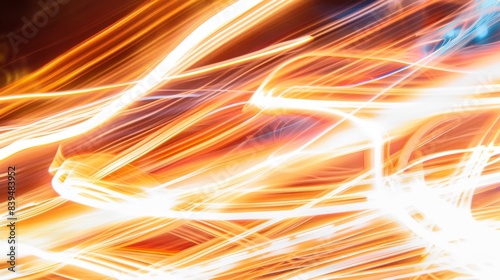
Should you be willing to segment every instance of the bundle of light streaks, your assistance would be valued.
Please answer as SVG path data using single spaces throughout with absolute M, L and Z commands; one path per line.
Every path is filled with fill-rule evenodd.
M 361 1 L 352 7 L 340 6 L 329 14 L 301 20 L 300 13 L 316 3 L 305 1 L 237 1 L 153 1 L 144 3 L 131 14 L 32 73 L 4 87 L 0 99 L 0 158 L 3 166 L 16 165 L 19 169 L 19 264 L 14 275 L 2 263 L 1 279 L 297 279 L 496 279 L 500 273 L 500 147 L 499 134 L 500 82 L 499 5 L 496 1 Z M 272 42 L 259 36 L 272 31 Z M 133 44 L 134 53 L 122 52 Z M 0 223 L 6 237 L 4 216 Z M 6 184 L 6 173 L 2 173 L 2 184 Z

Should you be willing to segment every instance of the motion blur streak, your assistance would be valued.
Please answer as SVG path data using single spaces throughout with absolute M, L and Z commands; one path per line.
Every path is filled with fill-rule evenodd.
M 349 5 L 328 5 L 321 1 L 242 0 L 238 1 L 146 1 L 128 15 L 39 69 L 3 87 L 0 98 L 0 157 L 2 165 L 2 185 L 6 185 L 6 165 L 19 167 L 18 201 L 19 245 L 17 272 L 13 274 L 2 261 L 1 279 L 432 279 L 497 279 L 500 274 L 500 116 L 500 3 L 489 0 L 465 1 L 441 0 L 415 1 L 394 0 L 354 1 Z M 1 219 L 2 235 L 7 237 L 5 213 Z M 132 55 L 123 51 L 134 45 Z

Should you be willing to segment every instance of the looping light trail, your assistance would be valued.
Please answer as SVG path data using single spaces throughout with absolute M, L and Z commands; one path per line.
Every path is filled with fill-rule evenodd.
M 499 1 L 361 1 L 347 5 L 278 0 L 228 1 L 156 1 L 141 5 L 121 20 L 32 73 L 4 87 L 0 99 L 0 159 L 3 165 L 15 165 L 20 169 L 17 214 L 19 226 L 18 264 L 14 275 L 3 262 L 0 279 L 311 279 L 497 279 L 500 274 L 500 142 Z M 123 51 L 133 44 L 137 49 L 132 56 Z M 1 225 L 5 230 L 7 213 L 2 215 Z

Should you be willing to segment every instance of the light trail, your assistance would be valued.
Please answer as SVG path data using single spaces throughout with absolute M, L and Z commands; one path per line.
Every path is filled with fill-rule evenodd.
M 228 1 L 156 1 L 138 6 L 132 13 L 36 71 L 4 87 L 0 99 L 0 163 L 19 167 L 18 216 L 20 228 L 17 272 L 11 273 L 3 262 L 0 279 L 297 279 L 497 279 L 500 274 L 500 142 L 499 1 L 360 1 L 359 5 L 319 4 L 306 1 L 242 0 Z M 1 227 L 7 229 L 6 214 L 2 214 Z M 124 50 L 135 45 L 132 56 Z

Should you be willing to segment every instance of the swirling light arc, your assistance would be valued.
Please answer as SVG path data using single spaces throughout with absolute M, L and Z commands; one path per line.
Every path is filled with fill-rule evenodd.
M 236 46 L 253 31 L 272 27 L 275 20 L 300 11 L 306 1 L 242 1 L 213 5 L 201 7 L 194 2 L 165 3 L 160 1 L 144 4 L 121 21 L 38 70 L 5 87 L 2 94 L 0 155 L 3 164 L 16 159 L 24 175 L 30 167 L 44 171 L 46 178 L 28 177 L 31 188 L 20 195 L 18 214 L 21 225 L 17 279 L 37 279 L 51 277 L 86 279 L 493 279 L 499 274 L 499 158 L 498 130 L 499 88 L 498 40 L 494 31 L 500 15 L 498 1 L 378 1 L 358 6 L 357 10 L 343 10 L 285 34 L 271 44 L 222 61 L 206 63 L 221 48 Z M 115 52 L 143 38 L 149 38 L 138 51 L 141 56 L 118 71 L 123 77 L 104 75 L 89 83 L 77 79 L 87 73 L 108 73 L 111 53 L 91 51 L 94 45 L 115 37 L 129 40 L 108 42 Z M 158 38 L 140 37 L 172 21 L 181 26 Z M 18 156 L 30 152 L 38 161 L 33 162 Z M 415 16 L 425 12 L 427 23 L 416 22 Z M 51 74 L 67 62 L 66 73 Z M 29 83 L 40 78 L 41 92 Z M 13 277 L 5 268 L 0 273 L 5 280 Z M 379 16 L 371 23 L 362 17 L 371 14 Z M 437 17 L 445 5 L 449 14 Z M 139 21 L 145 15 L 151 16 L 150 21 Z M 85 60 L 72 60 L 85 53 Z

